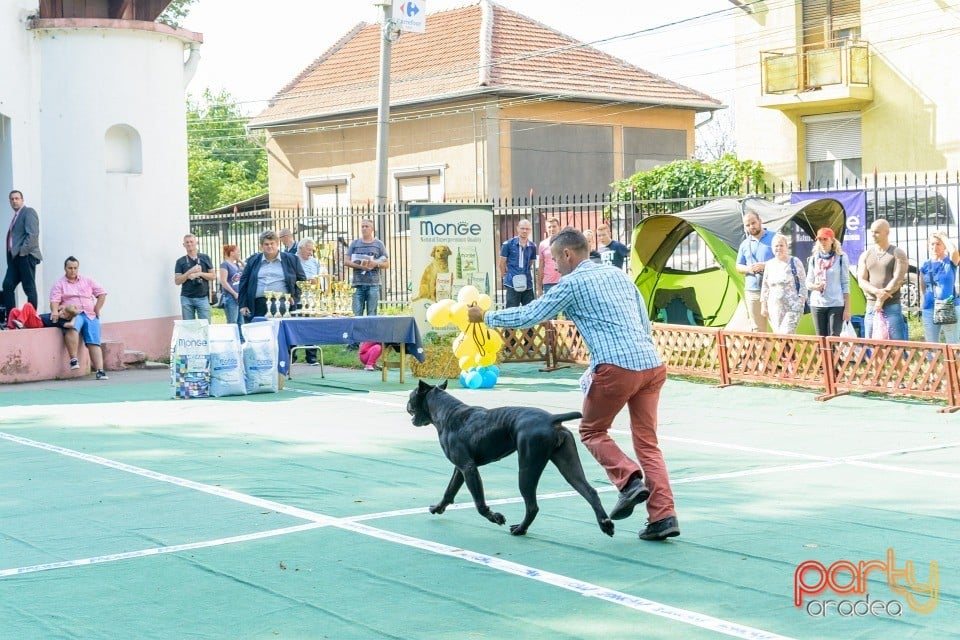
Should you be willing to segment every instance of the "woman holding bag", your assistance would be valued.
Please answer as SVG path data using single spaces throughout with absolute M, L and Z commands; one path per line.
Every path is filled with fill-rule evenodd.
M 958 299 L 956 288 L 957 276 L 957 266 L 960 262 L 960 252 L 944 231 L 936 230 L 929 235 L 929 259 L 920 267 L 920 290 L 923 302 L 921 312 L 926 342 L 940 342 L 942 332 L 944 340 L 947 344 L 957 344 L 960 340 L 960 326 L 957 322 L 956 306 Z M 953 308 L 952 323 L 948 313 L 951 309 L 937 309 L 948 306 Z
M 768 319 L 773 333 L 780 334 L 794 334 L 802 314 L 808 291 L 801 284 L 806 280 L 802 261 L 790 255 L 787 238 L 778 232 L 770 243 L 775 257 L 765 263 L 760 295 L 761 307 L 761 315 Z
M 844 322 L 849 322 L 851 318 L 850 308 L 849 261 L 834 233 L 831 228 L 822 228 L 817 231 L 815 248 L 808 262 L 805 286 L 810 291 L 809 300 L 813 322 L 817 336 L 839 336 Z

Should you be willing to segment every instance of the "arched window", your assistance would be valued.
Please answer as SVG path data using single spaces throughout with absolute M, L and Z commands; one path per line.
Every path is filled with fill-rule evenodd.
M 142 159 L 141 138 L 136 129 L 124 124 L 116 124 L 107 130 L 105 136 L 105 168 L 108 173 L 123 173 L 138 174 L 142 173 Z

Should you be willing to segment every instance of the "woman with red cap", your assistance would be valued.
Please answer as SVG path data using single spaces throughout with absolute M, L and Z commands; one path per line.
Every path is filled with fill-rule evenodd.
M 850 320 L 849 260 L 831 228 L 820 228 L 816 235 L 816 244 L 807 264 L 806 288 L 810 291 L 809 302 L 813 323 L 818 336 L 839 336 L 842 328 L 842 323 Z

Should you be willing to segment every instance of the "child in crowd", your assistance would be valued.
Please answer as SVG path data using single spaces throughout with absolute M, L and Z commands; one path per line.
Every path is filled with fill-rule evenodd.
M 382 350 L 381 344 L 374 342 L 362 342 L 358 350 L 359 358 L 365 365 L 365 370 L 370 371 L 375 370 L 375 365 L 380 357 Z
M 11 310 L 8 316 L 7 325 L 7 329 L 30 329 L 57 326 L 65 328 L 73 328 L 73 318 L 78 314 L 78 308 L 74 305 L 67 305 L 61 311 L 61 319 L 65 321 L 56 325 L 50 322 L 50 314 L 37 315 L 36 310 L 31 303 L 27 302 L 20 308 L 15 308 Z
M 79 313 L 79 308 L 75 305 L 70 304 L 60 307 L 59 320 L 55 323 L 51 321 L 51 314 L 47 313 L 39 315 L 43 327 L 57 327 L 63 329 L 75 329 L 75 324 L 74 320 Z

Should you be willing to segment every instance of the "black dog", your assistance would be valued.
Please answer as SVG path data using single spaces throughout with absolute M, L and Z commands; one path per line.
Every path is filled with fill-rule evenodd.
M 466 483 L 479 513 L 495 524 L 502 525 L 506 522 L 502 514 L 492 511 L 486 503 L 478 467 L 503 458 L 517 451 L 519 460 L 519 488 L 527 509 L 523 521 L 509 527 L 512 535 L 524 535 L 539 511 L 536 499 L 537 485 L 548 460 L 553 462 L 570 485 L 591 504 L 602 532 L 614 535 L 614 524 L 603 509 L 596 490 L 587 482 L 578 454 L 573 434 L 560 423 L 566 420 L 582 417 L 578 411 L 553 416 L 542 410 L 522 407 L 508 407 L 489 410 L 468 406 L 445 392 L 446 382 L 436 387 L 420 381 L 418 389 L 411 392 L 407 408 L 415 426 L 423 426 L 433 423 L 437 429 L 441 446 L 446 456 L 456 468 L 441 501 L 429 508 L 432 514 L 441 514 L 451 504 L 462 485 Z

